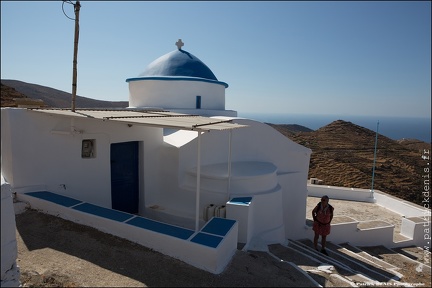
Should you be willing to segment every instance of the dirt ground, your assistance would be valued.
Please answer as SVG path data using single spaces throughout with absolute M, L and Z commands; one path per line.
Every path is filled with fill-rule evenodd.
M 203 271 L 185 263 L 124 239 L 107 234 L 90 227 L 84 226 L 33 210 L 28 210 L 16 216 L 17 230 L 18 254 L 17 263 L 20 268 L 21 276 L 22 287 L 156 287 L 180 286 L 208 287 L 308 287 L 310 283 L 298 276 L 298 272 L 294 272 L 281 264 L 276 263 L 268 254 L 261 252 L 243 252 L 238 250 L 225 271 L 218 275 Z
M 267 253 L 251 251 L 245 252 L 238 250 L 225 271 L 218 275 L 211 274 L 180 261 L 124 239 L 101 232 L 93 228 L 81 225 L 32 210 L 28 210 L 16 216 L 17 228 L 18 256 L 17 261 L 21 274 L 22 287 L 150 287 L 154 286 L 215 287 L 309 287 L 311 283 L 299 276 L 299 273 L 275 261 Z M 388 211 L 371 203 L 358 204 L 341 200 L 330 200 L 335 207 L 335 214 L 339 216 L 349 216 L 359 220 L 380 219 L 395 224 L 395 231 L 400 229 L 400 215 Z M 314 197 L 308 197 L 307 212 L 306 219 L 317 202 Z M 410 275 L 409 280 L 414 281 L 419 274 L 415 266 L 410 271 L 403 271 Z M 296 259 L 290 259 L 294 264 Z

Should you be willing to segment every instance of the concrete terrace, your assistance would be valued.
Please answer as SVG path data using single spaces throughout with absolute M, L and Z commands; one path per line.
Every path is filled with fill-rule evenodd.
M 394 225 L 394 241 L 400 241 L 406 239 L 406 237 L 400 234 L 403 215 L 392 211 L 378 204 L 374 203 L 355 201 L 332 199 L 331 198 L 329 203 L 335 208 L 335 217 L 332 224 L 340 223 L 351 220 L 350 218 L 363 222 L 360 225 L 366 226 L 368 221 L 379 221 Z M 157 213 L 151 209 L 146 209 L 144 216 L 152 219 L 177 225 L 187 228 L 193 229 L 194 225 L 194 219 L 185 218 L 162 213 Z M 309 196 L 307 197 L 306 218 L 306 225 L 311 226 L 312 224 L 312 219 L 311 212 L 320 200 L 320 197 Z M 202 227 L 205 223 L 201 219 L 200 226 Z
M 376 221 L 385 222 L 394 226 L 394 241 L 400 241 L 407 238 L 400 234 L 401 230 L 402 215 L 392 211 L 380 205 L 373 203 L 355 201 L 332 199 L 328 202 L 334 207 L 334 219 L 332 225 L 350 220 L 345 217 L 353 218 L 358 221 L 365 222 L 360 224 L 366 226 L 368 221 L 373 221 L 376 223 Z M 314 197 L 311 196 L 307 197 L 306 220 L 307 225 L 312 225 L 312 210 L 320 201 L 320 197 Z

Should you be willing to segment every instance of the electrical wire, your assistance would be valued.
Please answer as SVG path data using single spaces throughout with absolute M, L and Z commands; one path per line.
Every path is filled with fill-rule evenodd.
M 74 7 L 75 9 L 75 4 L 72 3 L 72 1 L 68 1 L 64 0 L 62 2 L 62 10 L 64 14 L 67 18 L 71 20 L 76 20 L 72 18 L 71 18 L 68 16 L 66 14 L 64 10 L 64 5 L 65 3 L 72 4 Z

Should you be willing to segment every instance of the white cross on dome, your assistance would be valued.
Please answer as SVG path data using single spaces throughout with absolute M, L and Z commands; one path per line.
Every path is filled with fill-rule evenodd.
M 179 50 L 181 50 L 181 47 L 185 45 L 184 44 L 181 39 L 177 39 L 179 40 L 175 43 Z

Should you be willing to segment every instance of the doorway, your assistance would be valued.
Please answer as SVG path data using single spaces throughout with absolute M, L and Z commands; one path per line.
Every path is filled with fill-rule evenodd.
M 111 144 L 110 154 L 111 170 L 111 191 L 112 209 L 134 214 L 138 213 L 139 209 L 139 148 L 138 141 L 133 141 L 129 142 L 124 142 Z

